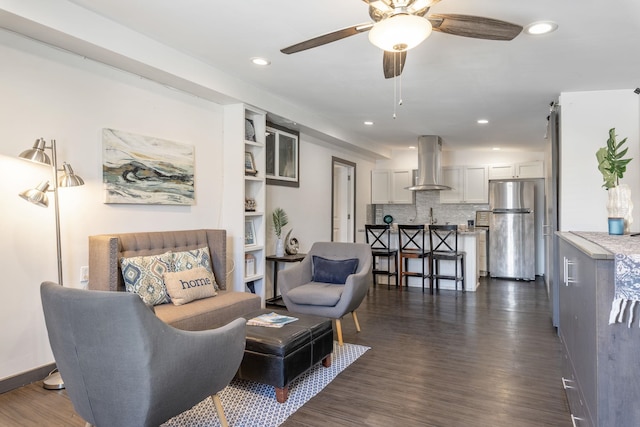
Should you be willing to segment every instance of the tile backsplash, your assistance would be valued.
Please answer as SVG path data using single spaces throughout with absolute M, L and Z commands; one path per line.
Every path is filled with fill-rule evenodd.
M 489 204 L 440 204 L 440 195 L 438 191 L 419 191 L 415 193 L 415 203 L 410 205 L 408 204 L 385 204 L 369 205 L 367 208 L 367 221 L 373 220 L 376 224 L 382 224 L 385 215 L 390 215 L 394 218 L 393 222 L 400 224 L 425 223 L 430 223 L 430 207 L 433 211 L 433 216 L 438 224 L 466 224 L 468 219 L 475 219 L 475 212 L 478 210 L 488 210 Z

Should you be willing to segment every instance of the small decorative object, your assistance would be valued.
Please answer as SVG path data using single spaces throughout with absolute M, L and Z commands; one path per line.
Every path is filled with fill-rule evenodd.
M 385 215 L 383 219 L 383 221 L 387 224 L 391 224 L 393 221 L 393 217 L 390 215 Z
M 250 254 L 245 254 L 245 277 L 250 277 L 255 275 L 256 271 L 255 267 L 256 259 L 254 255 Z
M 246 198 L 245 201 L 245 211 L 248 212 L 255 212 L 256 210 L 256 203 L 255 199 L 251 198 Z
M 244 242 L 245 246 L 252 246 L 257 244 L 255 232 L 255 229 L 253 221 L 249 219 L 250 220 L 245 220 L 245 237 Z
M 247 175 L 256 176 L 258 172 L 256 169 L 254 156 L 252 152 L 247 151 L 246 153 L 245 151 L 245 175 Z
M 252 120 L 250 119 L 245 119 L 245 140 L 254 142 L 256 141 L 255 134 L 255 128 Z
M 624 218 L 619 218 L 609 217 L 608 220 L 608 231 L 610 235 L 623 235 L 624 233 Z
M 609 221 L 609 230 L 610 234 L 621 234 L 629 232 L 632 221 L 632 213 L 633 205 L 631 201 L 631 191 L 627 184 L 620 184 L 619 181 L 623 176 L 626 171 L 626 167 L 632 159 L 625 159 L 628 149 L 623 147 L 627 140 L 627 137 L 619 142 L 616 141 L 615 127 L 609 130 L 609 136 L 606 147 L 601 147 L 596 153 L 596 157 L 598 161 L 598 169 L 602 173 L 604 182 L 602 186 L 608 190 L 608 202 L 607 206 Z M 617 226 L 619 218 L 623 218 L 623 233 L 612 233 L 611 231 L 619 231 Z
M 283 229 L 288 223 L 288 218 L 286 213 L 283 209 L 278 207 L 274 210 L 272 215 L 274 230 L 277 238 L 276 245 L 276 256 L 280 257 L 284 256 L 284 244 L 282 238 L 282 233 Z
M 295 255 L 298 253 L 299 249 L 299 245 L 298 241 L 295 237 L 290 239 L 290 235 L 292 231 L 292 228 L 287 234 L 285 238 L 285 250 L 286 254 L 291 255 Z

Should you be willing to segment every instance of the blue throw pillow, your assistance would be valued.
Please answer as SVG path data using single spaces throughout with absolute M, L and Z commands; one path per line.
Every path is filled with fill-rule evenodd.
M 357 271 L 359 259 L 355 258 L 337 260 L 329 259 L 314 255 L 312 259 L 313 275 L 312 280 L 315 282 L 319 282 L 337 284 L 345 284 L 347 277 Z

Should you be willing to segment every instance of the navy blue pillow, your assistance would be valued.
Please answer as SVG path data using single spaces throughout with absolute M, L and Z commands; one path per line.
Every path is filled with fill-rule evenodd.
M 338 260 L 329 259 L 314 255 L 312 259 L 313 275 L 312 280 L 315 282 L 319 282 L 337 284 L 345 284 L 347 277 L 357 271 L 359 259 L 355 258 Z

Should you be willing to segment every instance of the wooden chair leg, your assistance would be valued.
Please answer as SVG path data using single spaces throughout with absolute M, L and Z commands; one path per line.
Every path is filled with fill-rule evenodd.
M 341 323 L 341 319 L 336 319 L 336 330 L 338 337 L 338 343 L 341 347 L 343 345 L 343 341 Z
M 287 401 L 289 392 L 288 387 L 289 386 L 286 386 L 282 388 L 276 387 L 274 387 L 277 402 L 281 403 L 285 403 Z
M 217 412 L 220 423 L 222 427 L 228 427 L 228 425 L 220 399 L 218 395 L 214 394 L 213 396 L 212 394 L 212 399 L 216 408 L 216 412 Z
M 360 327 L 356 313 L 355 309 L 352 313 L 353 319 L 356 327 L 356 331 L 359 332 L 361 331 Z

